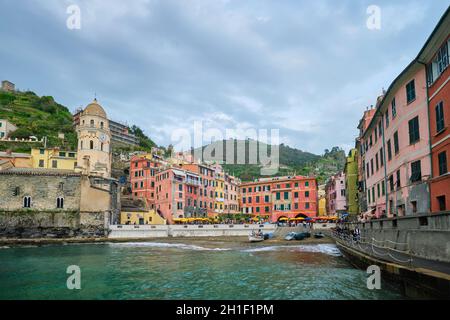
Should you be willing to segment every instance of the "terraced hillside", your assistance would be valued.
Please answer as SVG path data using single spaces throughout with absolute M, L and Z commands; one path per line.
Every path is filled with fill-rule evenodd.
M 69 110 L 64 106 L 55 102 L 52 96 L 44 96 L 40 97 L 32 92 L 15 92 L 13 93 L 0 91 L 0 118 L 8 120 L 19 128 L 19 129 L 12 134 L 11 138 L 27 138 L 30 136 L 35 136 L 39 139 L 46 136 L 48 140 L 48 146 L 59 146 L 72 150 L 76 149 L 77 141 L 76 133 L 72 124 L 72 116 Z M 15 151 L 25 151 L 31 147 L 30 145 L 4 143 L 0 143 L 0 150 L 11 148 Z M 58 133 L 64 133 L 64 140 L 58 139 Z

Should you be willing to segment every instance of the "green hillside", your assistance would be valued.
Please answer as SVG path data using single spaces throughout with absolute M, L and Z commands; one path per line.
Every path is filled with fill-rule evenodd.
M 27 138 L 30 136 L 35 136 L 39 139 L 46 136 L 48 140 L 47 146 L 58 146 L 73 150 L 76 148 L 77 142 L 76 134 L 72 124 L 72 116 L 69 110 L 65 107 L 55 102 L 52 96 L 44 96 L 40 97 L 32 92 L 6 92 L 0 91 L 0 118 L 8 120 L 19 128 L 10 136 L 13 138 Z M 0 143 L 0 150 L 11 148 L 15 151 L 26 151 L 30 149 L 31 145 L 20 144 Z M 58 139 L 58 133 L 64 133 L 64 140 Z
M 8 120 L 20 129 L 11 134 L 11 138 L 27 138 L 31 136 L 36 136 L 39 140 L 46 135 L 47 139 L 47 147 L 59 147 L 71 150 L 75 150 L 77 146 L 77 136 L 73 124 L 72 115 L 68 108 L 54 101 L 53 97 L 49 96 L 38 97 L 34 92 L 8 92 L 0 91 L 0 118 Z M 151 139 L 146 136 L 140 128 L 136 126 L 132 126 L 129 131 L 139 138 L 139 147 L 132 147 L 128 145 L 116 145 L 112 147 L 116 151 L 135 151 L 139 150 L 150 151 L 152 147 L 157 145 Z M 27 152 L 33 147 L 42 146 L 41 143 L 32 144 L 16 143 L 6 143 L 4 142 L 0 144 L 0 151 L 8 149 L 18 152 Z M 64 140 L 58 139 L 58 133 L 64 133 Z
M 331 150 L 325 150 L 324 155 L 317 155 L 297 149 L 281 144 L 279 147 L 279 157 L 280 167 L 275 176 L 292 175 L 315 175 L 318 179 L 319 183 L 324 183 L 329 176 L 343 170 L 345 163 L 345 152 L 341 149 L 335 146 Z M 223 164 L 224 169 L 229 173 L 240 178 L 243 181 L 250 181 L 262 177 L 260 173 L 261 165 L 255 164 L 249 164 L 249 160 L 250 140 L 242 141 L 234 140 L 234 163 L 237 163 L 237 154 L 245 152 L 245 164 Z M 259 147 L 267 148 L 269 156 L 270 154 L 271 146 L 258 141 L 256 150 L 259 154 Z M 223 157 L 222 161 L 225 161 L 226 149 L 226 143 L 224 140 L 223 145 Z M 217 142 L 210 146 L 217 148 Z M 240 148 L 237 145 L 246 146 Z M 208 147 L 204 145 L 203 150 Z M 215 157 L 214 152 L 211 156 Z

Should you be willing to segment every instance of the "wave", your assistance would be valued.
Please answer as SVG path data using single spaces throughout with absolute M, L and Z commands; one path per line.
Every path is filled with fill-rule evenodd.
M 264 252 L 281 250 L 288 249 L 292 251 L 303 252 L 322 253 L 334 256 L 340 256 L 342 255 L 339 249 L 335 245 L 331 244 L 318 244 L 316 245 L 303 245 L 281 246 L 271 246 L 255 248 L 242 250 L 244 252 Z
M 342 254 L 336 246 L 332 244 L 301 245 L 283 246 L 284 245 L 276 246 L 265 246 L 247 249 L 239 248 L 211 248 L 194 245 L 191 244 L 177 243 L 149 242 L 130 242 L 126 243 L 109 243 L 109 245 L 116 247 L 136 247 L 159 248 L 171 248 L 183 250 L 206 251 L 228 251 L 237 250 L 241 252 L 255 253 L 256 252 L 265 252 L 281 250 L 285 250 L 301 252 L 323 253 L 334 256 L 341 256 Z
M 233 249 L 229 248 L 210 248 L 187 244 L 171 243 L 149 242 L 131 242 L 127 243 L 111 243 L 109 244 L 113 246 L 126 247 L 139 247 L 162 248 L 173 248 L 185 250 L 208 251 L 229 251 Z

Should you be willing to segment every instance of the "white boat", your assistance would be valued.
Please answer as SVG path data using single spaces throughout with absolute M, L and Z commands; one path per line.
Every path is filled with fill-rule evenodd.
M 253 233 L 249 235 L 249 241 L 252 242 L 259 242 L 264 241 L 264 236 L 263 234 L 259 234 L 259 235 L 255 233 Z

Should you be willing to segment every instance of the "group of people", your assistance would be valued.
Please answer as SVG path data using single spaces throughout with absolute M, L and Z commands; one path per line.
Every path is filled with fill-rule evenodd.
M 348 228 L 348 226 L 343 227 L 339 226 L 338 226 L 333 230 L 335 234 L 335 235 L 343 239 L 351 239 L 355 242 L 359 242 L 361 239 L 361 232 L 360 230 L 357 226 L 353 229 Z

